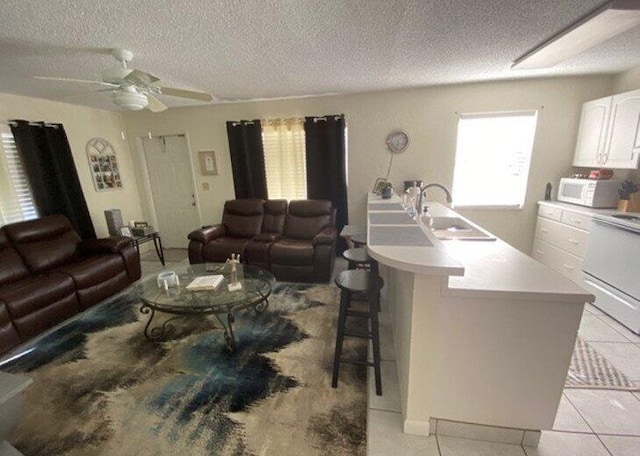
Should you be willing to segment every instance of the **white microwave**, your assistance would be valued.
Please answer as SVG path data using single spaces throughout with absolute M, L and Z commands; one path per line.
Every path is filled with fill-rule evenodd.
M 559 185 L 557 199 L 559 201 L 596 208 L 613 208 L 617 207 L 619 196 L 617 190 L 621 188 L 621 182 L 617 180 L 597 180 L 573 178 L 562 178 Z

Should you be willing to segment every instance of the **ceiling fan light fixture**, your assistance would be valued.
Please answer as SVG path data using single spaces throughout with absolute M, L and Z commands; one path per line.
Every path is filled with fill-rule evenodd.
M 144 109 L 148 104 L 148 100 L 146 95 L 138 92 L 134 90 L 118 90 L 114 92 L 114 103 L 119 106 L 129 111 L 136 111 Z
M 539 69 L 550 68 L 563 61 L 612 38 L 617 35 L 640 25 L 640 0 L 612 0 L 584 17 L 517 59 L 512 65 L 511 69 Z

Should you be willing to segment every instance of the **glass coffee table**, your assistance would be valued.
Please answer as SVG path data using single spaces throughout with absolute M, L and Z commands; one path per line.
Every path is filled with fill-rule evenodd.
M 268 307 L 268 300 L 276 280 L 270 272 L 259 268 L 241 264 L 237 265 L 237 279 L 242 285 L 242 289 L 230 292 L 228 288 L 232 265 L 217 263 L 186 265 L 173 271 L 179 276 L 179 285 L 166 288 L 159 284 L 156 275 L 143 280 L 137 287 L 138 298 L 143 302 L 140 311 L 144 314 L 151 314 L 143 332 L 147 338 L 153 340 L 163 340 L 175 330 L 173 322 L 178 319 L 208 315 L 214 315 L 223 330 L 227 347 L 231 352 L 235 351 L 235 341 L 233 329 L 235 318 L 234 314 L 240 311 L 251 309 L 260 314 Z M 224 276 L 224 280 L 213 290 L 193 291 L 185 289 L 197 276 L 220 274 Z M 156 327 L 152 325 L 156 312 L 175 315 Z

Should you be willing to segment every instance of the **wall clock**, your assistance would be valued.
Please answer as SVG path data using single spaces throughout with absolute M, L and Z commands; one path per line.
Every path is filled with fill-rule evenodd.
M 390 152 L 395 154 L 400 153 L 407 149 L 409 142 L 409 136 L 407 132 L 403 130 L 400 129 L 392 131 L 387 137 L 386 142 L 386 147 Z

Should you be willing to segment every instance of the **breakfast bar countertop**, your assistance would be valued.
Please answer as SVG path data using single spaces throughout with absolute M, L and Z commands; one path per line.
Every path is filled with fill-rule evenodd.
M 393 217 L 382 217 L 376 214 L 404 213 L 398 196 L 394 195 L 391 199 L 383 200 L 378 195 L 368 194 L 367 228 L 368 250 L 371 256 L 381 263 L 398 269 L 419 274 L 448 276 L 448 284 L 444 294 L 478 298 L 509 295 L 516 299 L 533 299 L 547 301 L 559 300 L 583 303 L 593 301 L 594 297 L 573 282 L 559 275 L 537 261 L 501 240 L 440 240 L 422 223 L 412 224 L 372 223 L 389 220 L 393 221 Z M 440 203 L 427 202 L 431 216 L 458 217 L 477 227 L 476 225 Z M 419 227 L 425 242 L 417 242 L 415 231 Z

